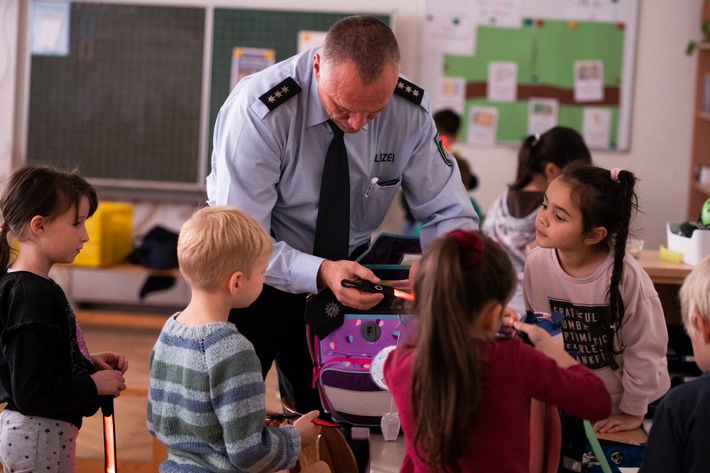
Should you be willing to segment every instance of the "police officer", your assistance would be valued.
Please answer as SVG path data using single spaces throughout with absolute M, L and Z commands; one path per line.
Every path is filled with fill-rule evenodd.
M 268 229 L 274 238 L 274 247 L 266 273 L 266 284 L 260 298 L 249 308 L 231 312 L 230 319 L 254 345 L 265 377 L 275 359 L 282 382 L 291 386 L 296 409 L 303 413 L 322 408 L 316 391 L 312 387 L 312 364 L 306 341 L 304 319 L 305 295 L 324 287 L 331 289 L 339 301 L 348 306 L 365 310 L 377 304 L 384 296 L 341 287 L 340 280 L 360 277 L 378 283 L 378 278 L 368 269 L 351 260 L 365 249 L 401 187 L 415 217 L 424 223 L 420 235 L 423 246 L 454 228 L 477 229 L 479 222 L 452 156 L 446 152 L 437 134 L 425 91 L 399 75 L 400 51 L 393 33 L 387 25 L 371 16 L 351 16 L 336 22 L 328 32 L 323 47 L 299 54 L 241 80 L 222 106 L 215 124 L 213 153 L 207 187 L 209 205 L 231 205 L 252 215 Z M 326 152 L 334 135 L 329 119 L 343 132 L 349 167 L 350 214 L 349 245 L 350 259 L 332 261 L 313 255 L 321 179 Z

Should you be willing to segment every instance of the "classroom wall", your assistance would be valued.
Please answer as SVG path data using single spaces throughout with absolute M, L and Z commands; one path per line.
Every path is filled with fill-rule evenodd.
M 687 57 L 684 52 L 687 41 L 698 35 L 701 0 L 681 0 L 680 3 L 651 0 L 640 3 L 631 128 L 630 149 L 626 152 L 594 152 L 596 164 L 606 167 L 620 167 L 634 171 L 641 180 L 639 190 L 642 213 L 638 218 L 637 227 L 648 248 L 656 248 L 665 241 L 665 221 L 685 219 L 694 104 L 695 57 Z M 17 28 L 20 23 L 20 0 L 0 0 L 0 179 L 22 158 L 22 143 L 18 139 L 13 116 L 22 99 L 19 92 L 17 76 L 21 70 L 16 53 L 18 35 L 27 34 Z M 362 0 L 348 4 L 328 5 L 330 11 L 361 11 L 394 13 L 394 29 L 402 48 L 402 72 L 418 83 L 420 39 L 419 31 L 423 2 L 407 2 L 399 0 Z M 516 160 L 516 149 L 503 147 L 480 149 L 458 143 L 457 149 L 469 159 L 481 183 L 474 194 L 485 210 L 514 176 Z M 113 0 L 112 3 L 128 3 L 190 5 L 210 3 L 221 7 L 320 10 L 324 3 L 314 0 L 304 0 L 295 6 L 293 0 L 242 0 L 203 2 L 196 0 Z M 183 204 L 171 206 L 161 203 L 143 202 L 138 209 L 143 230 L 155 220 L 173 221 L 175 227 L 191 209 Z M 395 232 L 400 227 L 401 210 L 393 209 L 382 229 Z M 419 83 L 426 88 L 433 84 Z
M 12 157 L 15 145 L 13 138 L 13 129 L 14 125 L 13 114 L 15 109 L 16 81 L 17 66 L 16 62 L 18 11 L 20 2 L 11 0 L 0 0 L 0 181 L 3 181 L 12 167 Z

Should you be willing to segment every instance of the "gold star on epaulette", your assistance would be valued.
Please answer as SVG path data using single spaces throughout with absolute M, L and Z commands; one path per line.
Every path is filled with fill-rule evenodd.
M 424 92 L 425 91 L 421 88 L 401 77 L 399 77 L 397 84 L 395 88 L 395 94 L 403 97 L 420 106 Z
M 261 96 L 259 98 L 267 107 L 270 111 L 287 101 L 287 100 L 301 92 L 301 89 L 292 77 L 288 77 Z

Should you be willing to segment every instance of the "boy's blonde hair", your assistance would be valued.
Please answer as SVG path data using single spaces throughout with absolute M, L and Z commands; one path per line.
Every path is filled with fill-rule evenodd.
M 696 314 L 704 319 L 706 324 L 710 325 L 710 257 L 706 257 L 692 270 L 685 280 L 679 292 L 682 317 L 686 332 L 690 335 L 695 335 L 696 328 L 693 322 Z
M 248 277 L 258 257 L 269 254 L 272 248 L 272 241 L 264 227 L 252 217 L 241 211 L 229 206 L 204 207 L 194 213 L 192 217 L 183 224 L 178 238 L 178 258 L 180 270 L 191 287 L 208 290 L 216 289 L 223 281 L 225 277 L 237 271 L 243 271 Z

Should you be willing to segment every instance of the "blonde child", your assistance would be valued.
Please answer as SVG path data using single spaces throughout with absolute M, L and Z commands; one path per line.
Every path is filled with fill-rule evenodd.
M 258 222 L 242 212 L 226 205 L 200 209 L 182 226 L 178 242 L 178 258 L 180 270 L 193 292 L 188 306 L 168 319 L 150 355 L 150 383 L 147 414 L 148 430 L 167 447 L 168 457 L 160 466 L 160 471 L 233 471 L 270 472 L 293 467 L 302 446 L 314 443 L 321 429 L 310 422 L 318 416 L 318 410 L 305 414 L 291 426 L 277 427 L 266 421 L 264 382 L 259 361 L 252 345 L 228 320 L 229 309 L 249 306 L 261 292 L 272 246 L 271 238 Z
M 497 243 L 477 232 L 456 230 L 438 239 L 426 252 L 414 277 L 418 334 L 415 339 L 399 347 L 390 354 L 385 365 L 385 380 L 394 398 L 400 415 L 406 446 L 402 472 L 427 471 L 476 472 L 482 471 L 529 472 L 529 426 L 531 400 L 535 398 L 558 405 L 582 417 L 596 419 L 607 417 L 610 411 L 610 399 L 601 381 L 590 371 L 577 363 L 542 329 L 515 321 L 515 328 L 526 333 L 536 347 L 527 346 L 518 338 L 497 338 L 507 302 L 516 284 L 516 276 L 507 254 Z
M 0 402 L 8 403 L 0 415 L 0 459 L 6 471 L 75 472 L 75 442 L 84 417 L 94 415 L 100 406 L 101 396 L 118 396 L 126 387 L 123 375 L 129 365 L 122 355 L 113 352 L 89 353 L 71 306 L 62 290 L 48 275 L 54 264 L 70 264 L 89 239 L 84 223 L 97 209 L 98 201 L 95 189 L 75 172 L 65 172 L 45 166 L 29 165 L 14 172 L 7 181 L 0 203 L 2 222 L 0 226 L 0 392 Z M 13 236 L 20 244 L 20 250 L 13 259 L 8 237 Z
M 543 313 L 561 312 L 565 317 L 561 331 L 565 348 L 576 355 L 576 359 L 593 370 L 604 382 L 613 402 L 612 416 L 594 423 L 594 429 L 602 433 L 632 430 L 640 426 L 650 403 L 660 398 L 670 387 L 666 356 L 668 336 L 661 303 L 650 279 L 638 262 L 625 251 L 632 213 L 637 209 L 634 173 L 616 168 L 611 171 L 585 164 L 572 164 L 563 170 L 562 174 L 549 184 L 536 221 L 536 241 L 539 246 L 530 252 L 525 265 L 524 288 L 526 308 Z M 583 438 L 578 422 L 563 423 L 563 447 L 566 456 L 574 460 L 581 457 Z
M 703 373 L 698 379 L 675 387 L 668 392 L 655 411 L 642 465 L 640 471 L 644 473 L 698 473 L 707 471 L 710 464 L 710 451 L 707 447 L 707 442 L 710 437 L 710 367 L 710 257 L 707 257 L 694 268 L 683 284 L 680 291 L 680 300 L 683 323 L 691 340 L 695 362 Z
M 540 135 L 530 135 L 522 143 L 518 152 L 518 165 L 516 179 L 494 202 L 489 209 L 481 229 L 506 249 L 517 272 L 519 283 L 510 304 L 517 312 L 523 314 L 525 310 L 522 281 L 525 262 L 530 246 L 535 243 L 535 219 L 542 202 L 547 185 L 568 165 L 578 159 L 586 163 L 592 163 L 591 154 L 580 134 L 571 128 L 557 126 Z

